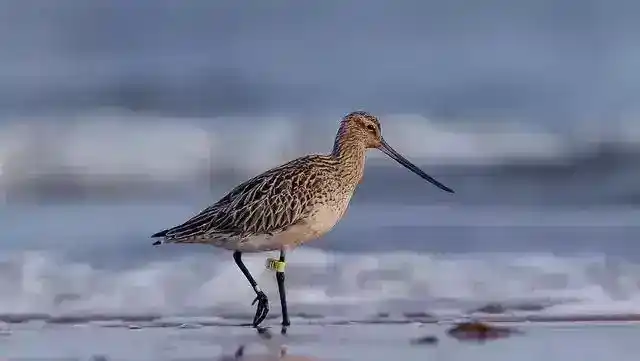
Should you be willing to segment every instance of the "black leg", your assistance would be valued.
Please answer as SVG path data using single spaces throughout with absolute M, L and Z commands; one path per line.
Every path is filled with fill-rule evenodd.
M 276 272 L 276 276 L 280 298 L 282 313 L 282 328 L 281 333 L 285 335 L 287 328 L 290 324 L 288 313 L 286 297 L 286 292 L 284 283 L 285 279 L 285 275 L 284 270 L 281 272 Z M 285 251 L 281 249 L 279 261 L 285 263 Z
M 236 251 L 233 255 L 235 261 L 237 265 L 245 276 L 251 285 L 256 294 L 256 298 L 254 300 L 252 304 L 253 306 L 256 302 L 258 303 L 256 313 L 254 317 L 253 324 L 254 328 L 258 328 L 258 326 L 266 317 L 268 315 L 269 309 L 268 299 L 265 293 L 258 287 L 257 283 L 248 270 L 242 261 L 241 257 L 243 253 Z

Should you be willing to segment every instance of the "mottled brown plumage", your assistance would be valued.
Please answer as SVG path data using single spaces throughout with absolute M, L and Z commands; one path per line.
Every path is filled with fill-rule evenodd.
M 236 251 L 236 261 L 261 297 L 259 290 L 241 264 L 240 254 L 246 252 L 257 252 L 278 250 L 282 252 L 320 237 L 331 230 L 344 214 L 356 188 L 362 179 L 367 149 L 378 148 L 404 166 L 446 191 L 453 191 L 431 178 L 392 149 L 382 138 L 380 123 L 376 117 L 366 112 L 351 112 L 342 119 L 331 154 L 304 156 L 269 170 L 237 186 L 217 202 L 180 225 L 157 233 L 151 237 L 163 237 L 163 243 L 204 243 Z M 256 314 L 256 320 L 263 316 Z M 284 252 L 280 258 L 284 261 Z
M 377 118 L 365 112 L 354 112 L 345 117 L 342 121 L 334 143 L 333 151 L 326 155 L 309 155 L 301 157 L 267 171 L 237 186 L 216 203 L 180 225 L 154 235 L 164 237 L 165 242 L 182 243 L 208 243 L 224 248 L 246 252 L 271 251 L 291 247 L 318 237 L 329 231 L 345 212 L 351 197 L 363 175 L 366 149 L 379 147 L 382 141 L 380 124 Z M 297 237 L 287 237 L 287 231 L 292 231 Z M 315 227 L 313 221 L 319 222 Z

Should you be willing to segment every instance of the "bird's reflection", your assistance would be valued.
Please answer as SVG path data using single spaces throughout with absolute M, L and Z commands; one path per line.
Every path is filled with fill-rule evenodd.
M 217 361 L 322 361 L 321 359 L 313 357 L 289 354 L 287 346 L 281 345 L 276 352 L 272 351 L 264 354 L 248 355 L 246 353 L 246 345 L 240 345 L 232 356 L 223 356 Z

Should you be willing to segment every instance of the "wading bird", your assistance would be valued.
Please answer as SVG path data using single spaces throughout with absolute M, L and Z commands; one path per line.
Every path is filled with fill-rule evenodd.
M 300 245 L 320 237 L 330 231 L 343 216 L 357 186 L 362 180 L 365 163 L 365 155 L 368 149 L 376 148 L 413 172 L 445 191 L 453 193 L 451 189 L 436 181 L 389 146 L 382 137 L 380 123 L 376 117 L 366 112 L 356 111 L 347 115 L 341 120 L 331 153 L 324 155 L 307 155 L 271 169 L 237 186 L 217 202 L 180 225 L 155 233 L 151 238 L 163 238 L 153 244 L 172 243 L 193 243 L 208 244 L 232 251 L 235 262 L 250 284 L 257 295 L 252 304 L 258 303 L 252 325 L 260 331 L 259 325 L 266 317 L 269 311 L 269 301 L 242 261 L 242 253 L 280 251 L 280 258 L 272 264 L 275 269 L 282 310 L 282 334 L 290 324 L 287 308 L 285 286 L 285 260 L 286 252 Z

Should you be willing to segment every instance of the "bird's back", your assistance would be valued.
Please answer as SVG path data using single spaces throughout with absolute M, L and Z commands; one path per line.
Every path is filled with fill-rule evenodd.
M 237 186 L 218 201 L 182 224 L 155 234 L 151 237 L 162 237 L 168 242 L 206 242 L 212 239 L 243 239 L 257 235 L 280 233 L 310 216 L 316 209 L 319 202 L 331 201 L 334 192 L 340 183 L 336 173 L 337 161 L 329 155 L 309 155 L 295 159 L 252 178 Z

